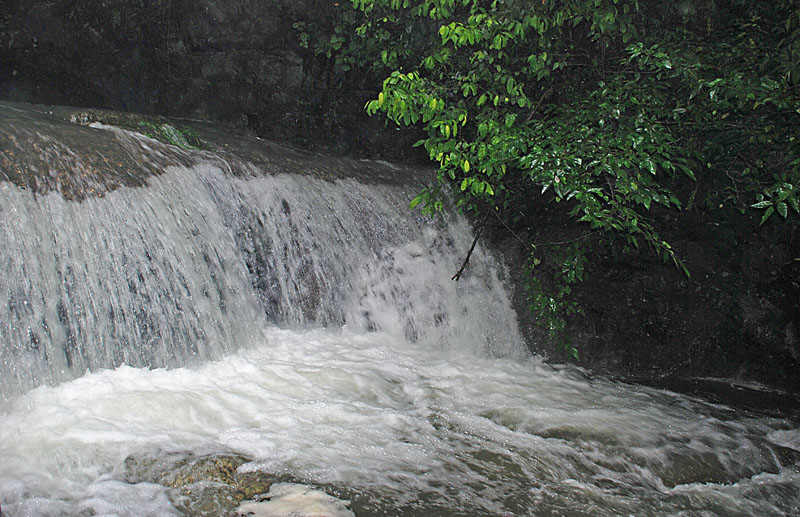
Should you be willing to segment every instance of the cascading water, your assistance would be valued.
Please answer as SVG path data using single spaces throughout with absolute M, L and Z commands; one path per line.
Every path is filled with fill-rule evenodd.
M 0 191 L 0 500 L 4 515 L 230 515 L 244 499 L 264 499 L 273 481 L 305 483 L 351 502 L 334 504 L 329 514 L 388 515 L 782 515 L 796 513 L 800 504 L 800 433 L 790 421 L 752 416 L 664 391 L 592 379 L 577 369 L 548 367 L 526 352 L 502 281 L 503 269 L 479 245 L 461 282 L 450 281 L 473 238 L 465 220 L 431 221 L 406 209 L 417 187 L 409 173 L 386 166 L 291 155 L 291 167 L 224 145 L 213 151 L 181 150 L 114 127 L 61 125 L 17 107 L 0 105 L 7 126 L 2 134 Z M 105 162 L 147 169 L 147 176 L 102 175 Z M 359 170 L 369 168 L 408 177 L 404 181 L 370 182 Z M 90 176 L 82 190 L 96 189 L 101 195 L 81 195 L 58 175 Z M 23 168 L 37 169 L 37 181 L 20 181 Z
M 57 191 L 42 196 L 5 182 L 0 189 L 0 292 L 8 293 L 8 303 L 0 306 L 0 340 L 6 344 L 0 351 L 2 393 L 9 394 L 75 377 L 89 370 L 119 366 L 172 367 L 215 358 L 256 341 L 265 322 L 291 328 L 346 326 L 399 333 L 412 341 L 475 346 L 501 353 L 519 353 L 522 347 L 505 293 L 497 286 L 495 266 L 482 250 L 473 258 L 472 276 L 458 284 L 441 281 L 456 265 L 470 235 L 463 221 L 432 226 L 407 210 L 409 189 L 364 184 L 352 179 L 325 181 L 302 173 L 237 178 L 222 171 L 227 162 L 202 160 L 192 167 L 168 165 L 162 174 L 148 178 L 148 188 L 117 189 L 102 197 L 90 197 L 79 203 L 68 201 Z M 95 124 L 85 131 L 112 131 L 127 154 L 144 153 L 163 144 L 112 127 Z

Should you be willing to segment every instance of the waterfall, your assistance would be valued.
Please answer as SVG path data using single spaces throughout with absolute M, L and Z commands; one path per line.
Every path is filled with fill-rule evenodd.
M 526 351 L 504 284 L 505 269 L 479 243 L 460 282 L 452 282 L 474 238 L 464 217 L 428 218 L 407 208 L 420 186 L 421 172 L 381 163 L 316 157 L 264 142 L 205 129 L 206 149 L 183 149 L 129 130 L 131 121 L 120 115 L 114 126 L 98 123 L 91 114 L 47 114 L 57 110 L 0 104 L 0 502 L 4 516 L 173 515 L 296 514 L 324 503 L 329 515 L 750 515 L 796 515 L 800 506 L 800 430 L 792 420 L 751 414 L 667 391 L 594 378 L 575 366 L 548 365 Z
M 292 162 L 293 170 L 265 171 L 228 153 L 180 150 L 180 160 L 165 161 L 165 156 L 179 151 L 137 133 L 96 123 L 91 126 L 71 126 L 87 140 L 104 138 L 103 159 L 112 161 L 119 157 L 149 167 L 152 175 L 129 186 L 121 185 L 97 196 L 61 188 L 37 193 L 37 186 L 0 182 L 0 322 L 0 390 L 6 398 L 41 384 L 55 384 L 95 370 L 126 365 L 137 367 L 175 367 L 214 359 L 262 340 L 264 326 L 347 328 L 387 332 L 409 340 L 497 355 L 525 355 L 513 313 L 501 282 L 502 269 L 481 246 L 471 255 L 469 273 L 457 283 L 450 280 L 472 242 L 468 223 L 461 217 L 430 219 L 408 209 L 409 200 L 420 186 L 414 172 L 395 168 L 388 164 L 345 162 L 339 178 L 335 169 L 324 178 L 309 172 L 332 167 L 321 158 L 308 155 Z M 92 152 L 59 140 L 58 126 L 36 127 L 35 143 L 5 152 L 7 177 L 10 157 L 24 165 L 37 157 L 20 158 L 17 154 L 44 152 L 56 167 L 47 174 L 85 177 L 90 166 L 94 175 L 104 174 Z M 383 184 L 358 178 L 358 170 L 372 167 L 401 179 Z

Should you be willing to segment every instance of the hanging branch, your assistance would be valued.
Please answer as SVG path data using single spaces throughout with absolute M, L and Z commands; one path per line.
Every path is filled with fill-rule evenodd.
M 491 208 L 488 208 L 484 218 L 479 229 L 465 258 L 463 263 L 458 271 L 450 280 L 458 281 L 463 273 L 469 262 L 469 260 L 474 249 L 482 232 L 486 225 L 486 223 L 491 212 Z

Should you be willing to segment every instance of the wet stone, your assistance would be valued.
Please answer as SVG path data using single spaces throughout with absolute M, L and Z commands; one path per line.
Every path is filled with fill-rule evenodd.
M 239 472 L 239 468 L 249 461 L 246 457 L 234 454 L 218 454 L 202 455 L 175 453 L 164 453 L 160 455 L 131 455 L 124 461 L 121 474 L 124 480 L 130 483 L 155 483 L 169 488 L 169 496 L 176 508 L 186 516 L 229 515 L 245 500 L 259 498 L 260 495 L 268 493 L 272 485 L 281 480 L 276 476 L 257 471 Z

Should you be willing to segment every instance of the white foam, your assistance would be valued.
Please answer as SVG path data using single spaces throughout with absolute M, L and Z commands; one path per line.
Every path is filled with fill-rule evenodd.
M 391 508 L 447 507 L 455 514 L 499 514 L 535 508 L 554 509 L 574 499 L 575 508 L 626 508 L 639 515 L 678 512 L 689 492 L 671 490 L 670 486 L 700 483 L 690 491 L 709 508 L 791 508 L 786 487 L 800 487 L 800 473 L 776 465 L 768 442 L 793 440 L 798 431 L 783 421 L 738 419 L 730 412 L 667 392 L 588 379 L 580 371 L 552 369 L 535 361 L 485 357 L 415 345 L 388 334 L 317 330 L 301 332 L 271 329 L 262 346 L 195 368 L 149 370 L 125 367 L 91 373 L 57 387 L 41 387 L 16 400 L 0 416 L 0 500 L 7 515 L 71 515 L 88 510 L 119 515 L 166 515 L 173 511 L 165 486 L 121 483 L 120 466 L 129 454 L 157 456 L 165 451 L 239 453 L 253 460 L 239 469 L 287 475 L 315 486 L 334 486 L 371 496 Z M 744 482 L 753 475 L 769 472 L 754 485 Z
M 800 451 L 800 429 L 793 429 L 789 430 L 778 430 L 769 432 L 767 436 L 769 440 L 778 445 Z
M 305 485 L 289 483 L 277 483 L 272 485 L 265 501 L 257 502 L 248 501 L 241 504 L 236 511 L 237 516 L 246 517 L 355 517 L 354 513 L 347 508 L 348 501 L 339 500 L 321 491 Z

